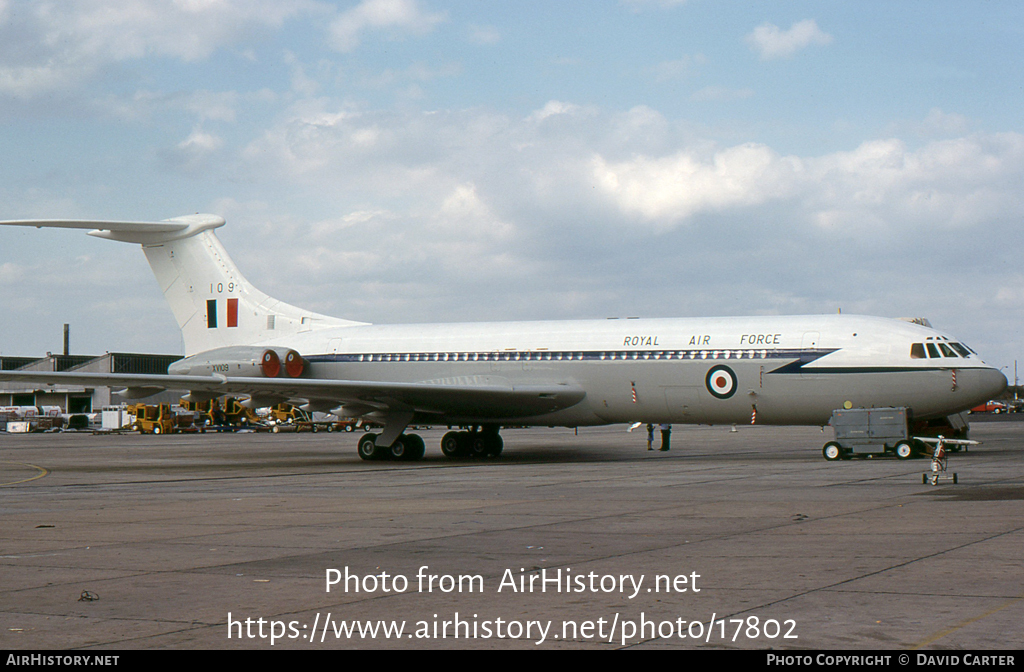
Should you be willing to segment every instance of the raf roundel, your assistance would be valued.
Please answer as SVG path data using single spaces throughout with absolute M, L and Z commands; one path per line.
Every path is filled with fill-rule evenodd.
M 715 397 L 721 399 L 728 399 L 734 395 L 738 386 L 736 375 L 730 368 L 724 365 L 718 365 L 710 369 L 706 377 L 706 386 L 709 392 Z

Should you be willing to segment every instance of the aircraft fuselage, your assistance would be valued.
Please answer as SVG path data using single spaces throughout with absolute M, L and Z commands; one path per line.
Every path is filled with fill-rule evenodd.
M 721 424 L 733 423 L 825 425 L 835 408 L 906 406 L 921 420 L 964 411 L 1003 391 L 1006 379 L 972 352 L 936 357 L 912 358 L 913 343 L 956 343 L 953 338 L 927 327 L 898 320 L 858 316 L 818 316 L 678 319 L 619 319 L 580 321 L 413 325 L 374 325 L 334 328 L 293 336 L 280 344 L 300 351 L 309 363 L 312 378 L 442 384 L 570 384 L 585 390 L 586 397 L 573 407 L 536 417 L 503 409 L 472 416 L 421 415 L 413 422 L 524 424 L 576 426 L 632 422 Z

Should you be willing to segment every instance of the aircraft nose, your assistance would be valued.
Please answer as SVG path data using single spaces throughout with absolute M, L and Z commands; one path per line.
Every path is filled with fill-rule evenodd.
M 1008 380 L 1002 372 L 993 368 L 981 370 L 980 383 L 979 388 L 984 394 L 986 400 L 995 398 L 1003 392 L 1008 385 Z

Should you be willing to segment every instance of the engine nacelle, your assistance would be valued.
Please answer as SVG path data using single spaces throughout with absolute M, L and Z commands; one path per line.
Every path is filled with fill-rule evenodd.
M 300 377 L 307 369 L 305 360 L 294 350 L 277 349 L 261 347 L 235 346 L 203 352 L 178 361 L 169 366 L 168 373 L 174 375 L 208 376 L 218 374 L 230 377 L 264 377 L 273 378 L 286 376 L 291 377 Z
M 299 353 L 293 350 L 289 350 L 285 357 L 285 370 L 289 377 L 296 378 L 301 377 L 306 369 L 306 362 Z

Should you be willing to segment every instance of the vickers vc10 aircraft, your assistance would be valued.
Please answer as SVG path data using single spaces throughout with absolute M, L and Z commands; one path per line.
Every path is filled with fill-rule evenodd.
M 361 437 L 357 451 L 363 459 L 419 459 L 425 452 L 422 438 L 405 432 L 410 425 L 472 427 L 472 431 L 448 431 L 440 445 L 445 455 L 497 456 L 503 450 L 499 430 L 504 426 L 586 426 L 626 423 L 825 425 L 838 408 L 907 407 L 916 420 L 942 419 L 988 400 L 1006 389 L 1006 378 L 958 340 L 919 321 L 845 315 L 664 319 L 621 319 L 463 324 L 372 325 L 317 314 L 273 299 L 250 284 L 231 260 L 214 232 L 226 221 L 215 215 L 193 215 L 156 222 L 40 220 L 0 222 L 5 225 L 88 229 L 92 236 L 141 245 L 183 334 L 186 357 L 170 367 L 168 376 L 3 371 L 0 380 L 124 387 L 126 397 L 144 397 L 166 389 L 188 390 L 187 400 L 203 401 L 225 395 L 248 396 L 247 406 L 260 407 L 286 401 L 303 408 L 378 423 L 384 430 Z

